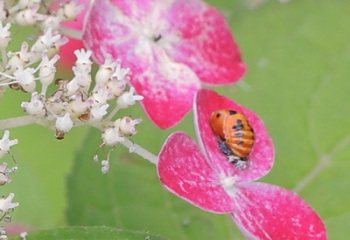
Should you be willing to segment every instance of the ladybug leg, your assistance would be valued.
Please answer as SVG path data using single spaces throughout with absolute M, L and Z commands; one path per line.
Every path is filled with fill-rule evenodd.
M 232 155 L 228 156 L 229 163 L 230 162 L 235 165 L 238 169 L 243 170 L 247 168 L 248 167 L 248 163 L 246 158 L 242 158 L 234 155 Z
M 229 156 L 233 155 L 233 154 L 232 150 L 228 147 L 226 141 L 222 140 L 221 140 L 219 144 L 219 147 L 223 153 L 227 156 Z

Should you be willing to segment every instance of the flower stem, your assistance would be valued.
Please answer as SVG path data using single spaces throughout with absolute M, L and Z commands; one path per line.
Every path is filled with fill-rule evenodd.
M 0 130 L 4 130 L 19 127 L 34 124 L 38 123 L 38 120 L 33 117 L 29 115 L 28 116 L 24 116 L 7 119 L 4 119 L 0 120 Z
M 116 106 L 111 112 L 106 119 L 109 121 L 110 121 L 119 110 L 120 109 Z
M 60 28 L 60 33 L 66 36 L 81 40 L 83 36 L 83 35 L 82 31 L 69 28 L 62 26 Z
M 150 152 L 139 145 L 135 143 L 133 143 L 130 139 L 126 138 L 125 139 L 123 142 L 119 142 L 123 145 L 128 148 L 129 148 L 130 152 L 136 153 L 137 154 L 150 162 L 154 164 L 157 164 L 158 162 L 158 157 Z
M 5 68 L 8 61 L 7 54 L 5 49 L 1 49 L 1 57 L 3 66 L 1 67 Z

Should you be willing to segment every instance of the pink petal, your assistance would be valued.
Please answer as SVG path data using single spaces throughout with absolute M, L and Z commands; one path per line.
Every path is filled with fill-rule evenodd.
M 85 42 L 88 47 L 93 50 L 95 56 L 101 63 L 104 59 L 104 57 L 108 52 L 115 58 L 121 58 L 124 66 L 130 67 L 132 71 L 131 82 L 136 89 L 137 93 L 145 97 L 142 103 L 147 113 L 157 126 L 163 128 L 170 128 L 179 122 L 191 109 L 193 100 L 196 92 L 200 87 L 200 83 L 198 78 L 194 72 L 187 66 L 170 59 L 165 52 L 164 48 L 169 44 L 165 41 L 155 41 L 154 38 L 158 36 L 160 30 L 166 31 L 167 23 L 161 15 L 164 15 L 168 7 L 164 1 L 112 1 L 101 0 L 95 2 L 90 13 L 90 17 L 86 23 L 84 36 Z
M 169 136 L 159 155 L 158 174 L 164 186 L 170 191 L 189 202 L 205 210 L 218 213 L 227 213 L 232 211 L 233 207 L 233 201 L 221 186 L 219 177 L 215 173 L 208 164 L 196 143 L 184 132 L 177 132 Z
M 143 104 L 149 117 L 161 128 L 170 128 L 179 122 L 191 109 L 193 99 L 196 92 L 200 87 L 200 77 L 205 83 L 216 84 L 227 84 L 238 80 L 245 73 L 245 66 L 241 61 L 239 51 L 221 14 L 213 8 L 199 0 L 176 0 L 172 1 L 156 0 L 145 1 L 141 0 L 130 1 L 122 0 L 101 0 L 95 1 L 85 25 L 84 34 L 84 41 L 87 47 L 93 51 L 95 57 L 99 62 L 103 62 L 107 52 L 115 58 L 120 58 L 125 66 L 132 70 L 131 82 L 139 94 L 145 97 Z M 209 28 L 208 24 L 214 24 Z
M 195 95 L 200 87 L 200 83 L 195 74 L 185 65 L 171 61 L 161 49 L 153 58 L 160 63 L 153 67 L 148 64 L 144 64 L 144 70 L 134 73 L 132 77 L 132 84 L 140 95 L 144 96 L 144 100 L 141 102 L 150 118 L 161 128 L 166 129 L 173 126 L 183 119 L 183 118 L 192 108 Z
M 246 65 L 242 60 L 240 51 L 231 33 L 230 28 L 222 14 L 218 10 L 202 1 L 194 0 L 176 0 L 171 7 L 167 16 L 166 16 L 170 24 L 172 34 L 177 34 L 181 36 L 181 40 L 173 42 L 173 46 L 168 52 L 171 58 L 179 62 L 184 63 L 194 70 L 201 80 L 205 83 L 215 85 L 229 84 L 240 80 L 246 72 Z
M 327 239 L 327 232 L 324 224 L 322 220 L 306 201 L 291 191 L 277 186 L 261 183 L 252 183 L 240 187 L 235 198 L 236 204 L 236 208 L 234 213 L 232 213 L 232 217 L 238 226 L 249 239 L 271 240 L 280 239 L 292 239 L 323 240 Z
M 238 176 L 237 182 L 248 182 L 260 178 L 268 173 L 272 167 L 274 162 L 274 147 L 272 141 L 262 120 L 252 111 L 238 104 L 225 96 L 222 96 L 211 90 L 203 89 L 197 93 L 195 116 L 199 138 L 202 142 L 203 147 L 214 170 L 220 173 L 225 173 L 226 176 Z M 244 113 L 250 122 L 254 130 L 256 140 L 251 153 L 249 156 L 250 162 L 247 168 L 243 170 L 238 168 L 232 164 L 228 162 L 227 158 L 219 148 L 217 139 L 212 130 L 209 121 L 211 114 L 218 109 L 226 109 L 235 110 Z

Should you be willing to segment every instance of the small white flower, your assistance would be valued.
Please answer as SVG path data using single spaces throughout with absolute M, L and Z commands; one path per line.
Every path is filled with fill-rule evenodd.
M 95 76 L 96 86 L 106 84 L 112 75 L 115 71 L 117 64 L 121 64 L 119 60 L 115 61 L 112 59 L 111 55 L 108 54 L 105 58 L 105 61 L 103 65 L 100 65 L 99 69 L 96 74 Z
M 94 104 L 91 109 L 91 118 L 92 116 L 93 120 L 98 121 L 102 119 L 104 115 L 108 114 L 107 113 L 107 109 L 109 106 L 109 104 L 100 105 L 98 104 Z
M 46 103 L 46 107 L 49 109 L 46 111 L 55 115 L 61 115 L 62 112 L 67 109 L 68 103 L 62 100 L 64 97 L 64 93 L 62 90 L 58 90 L 49 97 L 47 98 Z
M 137 133 L 137 129 L 136 131 L 135 126 L 142 122 L 142 120 L 141 118 L 135 119 L 131 119 L 133 118 L 129 117 L 125 116 L 127 117 L 123 117 L 120 119 L 116 120 L 115 125 L 117 124 L 119 125 L 119 129 L 121 133 L 128 136 L 134 135 Z M 118 124 L 117 122 L 118 120 Z
M 79 89 L 79 87 L 78 83 L 77 78 L 74 78 L 70 81 L 69 81 L 66 87 L 67 87 L 67 93 L 66 91 L 67 96 L 71 96 L 77 94 Z
M 10 34 L 11 36 L 11 32 L 9 30 L 12 24 L 8 23 L 3 27 L 3 25 L 1 21 L 0 22 L 0 49 L 2 49 L 6 48 L 8 44 L 11 39 Z
M 42 59 L 42 62 L 40 63 L 39 74 L 39 79 L 42 85 L 42 89 L 41 93 L 44 95 L 45 95 L 48 87 L 53 81 L 55 76 L 56 69 L 55 65 L 56 63 L 60 58 L 60 56 L 56 54 L 52 59 L 49 59 L 47 55 L 45 54 Z
M 62 117 L 57 117 L 56 124 L 55 126 L 58 131 L 66 133 L 70 131 L 74 125 L 74 124 L 71 118 L 69 113 L 67 113 Z
M 31 61 L 30 60 L 34 55 L 34 53 L 33 52 L 29 52 L 29 47 L 27 42 L 23 42 L 21 46 L 21 47 L 20 51 L 13 53 L 9 53 L 10 60 L 9 61 L 6 67 L 7 73 L 11 74 L 12 73 L 17 70 L 18 66 L 22 66 L 22 68 L 27 64 Z
M 17 1 L 17 4 L 10 8 L 9 12 L 13 12 L 17 11 L 21 9 L 29 8 L 34 6 L 40 4 L 41 0 L 21 0 Z
M 119 142 L 125 141 L 124 140 L 124 138 L 120 135 L 119 130 L 117 127 L 113 126 L 105 129 L 102 135 L 103 143 L 104 145 L 109 146 L 114 146 Z
M 8 182 L 11 182 L 12 178 L 8 176 L 7 171 L 8 173 L 7 164 L 8 163 L 4 162 L 0 165 L 0 186 L 1 186 Z
M 91 97 L 97 102 L 101 104 L 106 104 L 108 100 L 112 99 L 113 98 L 113 94 L 111 93 L 110 89 L 103 86 L 99 86 L 93 93 Z
M 75 77 L 67 84 L 67 95 L 70 96 L 78 93 L 79 92 L 87 93 L 88 89 L 89 90 L 91 82 L 92 82 L 90 73 L 88 72 L 90 71 L 86 71 L 81 67 L 79 68 L 75 66 L 72 69 L 74 73 Z
M 10 132 L 7 130 L 6 129 L 3 136 L 4 137 L 0 139 L 0 158 L 9 153 L 10 152 L 10 148 L 14 145 L 18 144 L 18 140 L 17 139 L 11 140 L 9 138 Z
M 87 113 L 90 106 L 93 102 L 89 101 L 83 101 L 83 95 L 80 93 L 79 93 L 71 97 L 73 98 L 69 104 L 69 109 L 72 117 L 78 117 L 82 115 L 83 114 Z
M 125 89 L 127 82 L 126 80 L 122 80 L 120 81 L 115 78 L 112 78 L 107 84 L 108 89 L 110 90 L 113 95 L 113 96 L 118 97 L 125 91 Z
M 22 102 L 21 107 L 29 114 L 33 116 L 41 117 L 45 116 L 46 112 L 45 106 L 43 102 L 42 98 L 37 92 L 33 92 L 31 98 L 32 99 L 28 102 Z
M 26 91 L 32 93 L 35 91 L 36 84 L 35 81 L 36 79 L 34 75 L 35 71 L 35 69 L 31 68 L 27 68 L 23 69 L 20 65 L 17 70 L 13 73 L 14 77 L 18 82 L 25 92 Z
M 0 21 L 2 22 L 6 20 L 8 12 L 5 6 L 4 1 L 0 1 Z
M 78 5 L 77 1 L 68 1 L 60 6 L 59 10 L 57 11 L 57 15 L 61 17 L 66 21 L 75 20 L 80 13 L 80 12 L 84 10 L 85 6 L 83 5 Z
M 74 51 L 75 56 L 76 54 L 77 59 L 75 63 L 78 70 L 79 71 L 86 73 L 91 71 L 91 67 L 92 63 L 90 59 L 92 52 L 89 50 L 86 51 L 85 49 L 78 49 Z
M 58 31 L 60 27 L 60 24 L 62 20 L 61 17 L 50 15 L 52 16 L 46 16 L 46 17 L 42 22 L 40 26 L 41 30 L 45 32 L 46 30 L 50 28 L 54 31 Z
M 20 205 L 18 204 L 20 203 L 12 203 L 12 200 L 14 196 L 14 193 L 10 193 L 5 199 L 5 197 L 1 197 L 0 200 L 0 212 L 4 213 L 8 213 L 11 210 Z
M 112 77 L 115 78 L 120 81 L 124 80 L 128 80 L 127 76 L 130 71 L 130 69 L 128 68 L 122 68 L 120 62 L 121 61 L 119 61 L 116 68 L 114 73 L 113 73 Z
M 38 4 L 28 8 L 27 8 L 17 13 L 15 19 L 17 23 L 18 24 L 22 26 L 30 26 L 34 25 L 37 21 L 41 21 L 45 19 L 45 15 L 39 14 L 37 12 L 41 6 Z
M 52 28 L 48 28 L 44 34 L 45 35 L 41 35 L 33 45 L 31 49 L 32 52 L 36 53 L 35 58 L 34 57 L 30 60 L 33 62 L 39 61 L 42 56 L 41 53 L 46 52 L 49 57 L 50 57 L 57 53 L 59 47 L 63 45 L 69 41 L 66 37 L 61 37 L 61 35 L 57 33 L 52 33 Z
M 117 100 L 117 107 L 122 109 L 123 108 L 127 108 L 135 104 L 137 102 L 135 101 L 140 101 L 144 99 L 144 97 L 140 95 L 134 95 L 134 89 L 132 86 L 129 91 L 130 92 L 124 92 Z
M 54 43 L 60 39 L 61 37 L 61 35 L 52 33 L 52 28 L 50 28 L 43 34 L 45 35 L 41 35 L 34 44 L 31 49 L 32 51 L 39 52 L 39 53 L 50 48 L 54 46 Z

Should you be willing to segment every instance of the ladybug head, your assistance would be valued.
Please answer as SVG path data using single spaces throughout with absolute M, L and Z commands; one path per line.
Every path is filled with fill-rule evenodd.
M 221 109 L 212 113 L 210 120 L 210 124 L 215 135 L 217 135 L 221 137 L 222 138 L 224 138 L 224 124 L 226 120 L 227 117 L 229 116 L 237 113 L 236 111 L 225 109 Z

